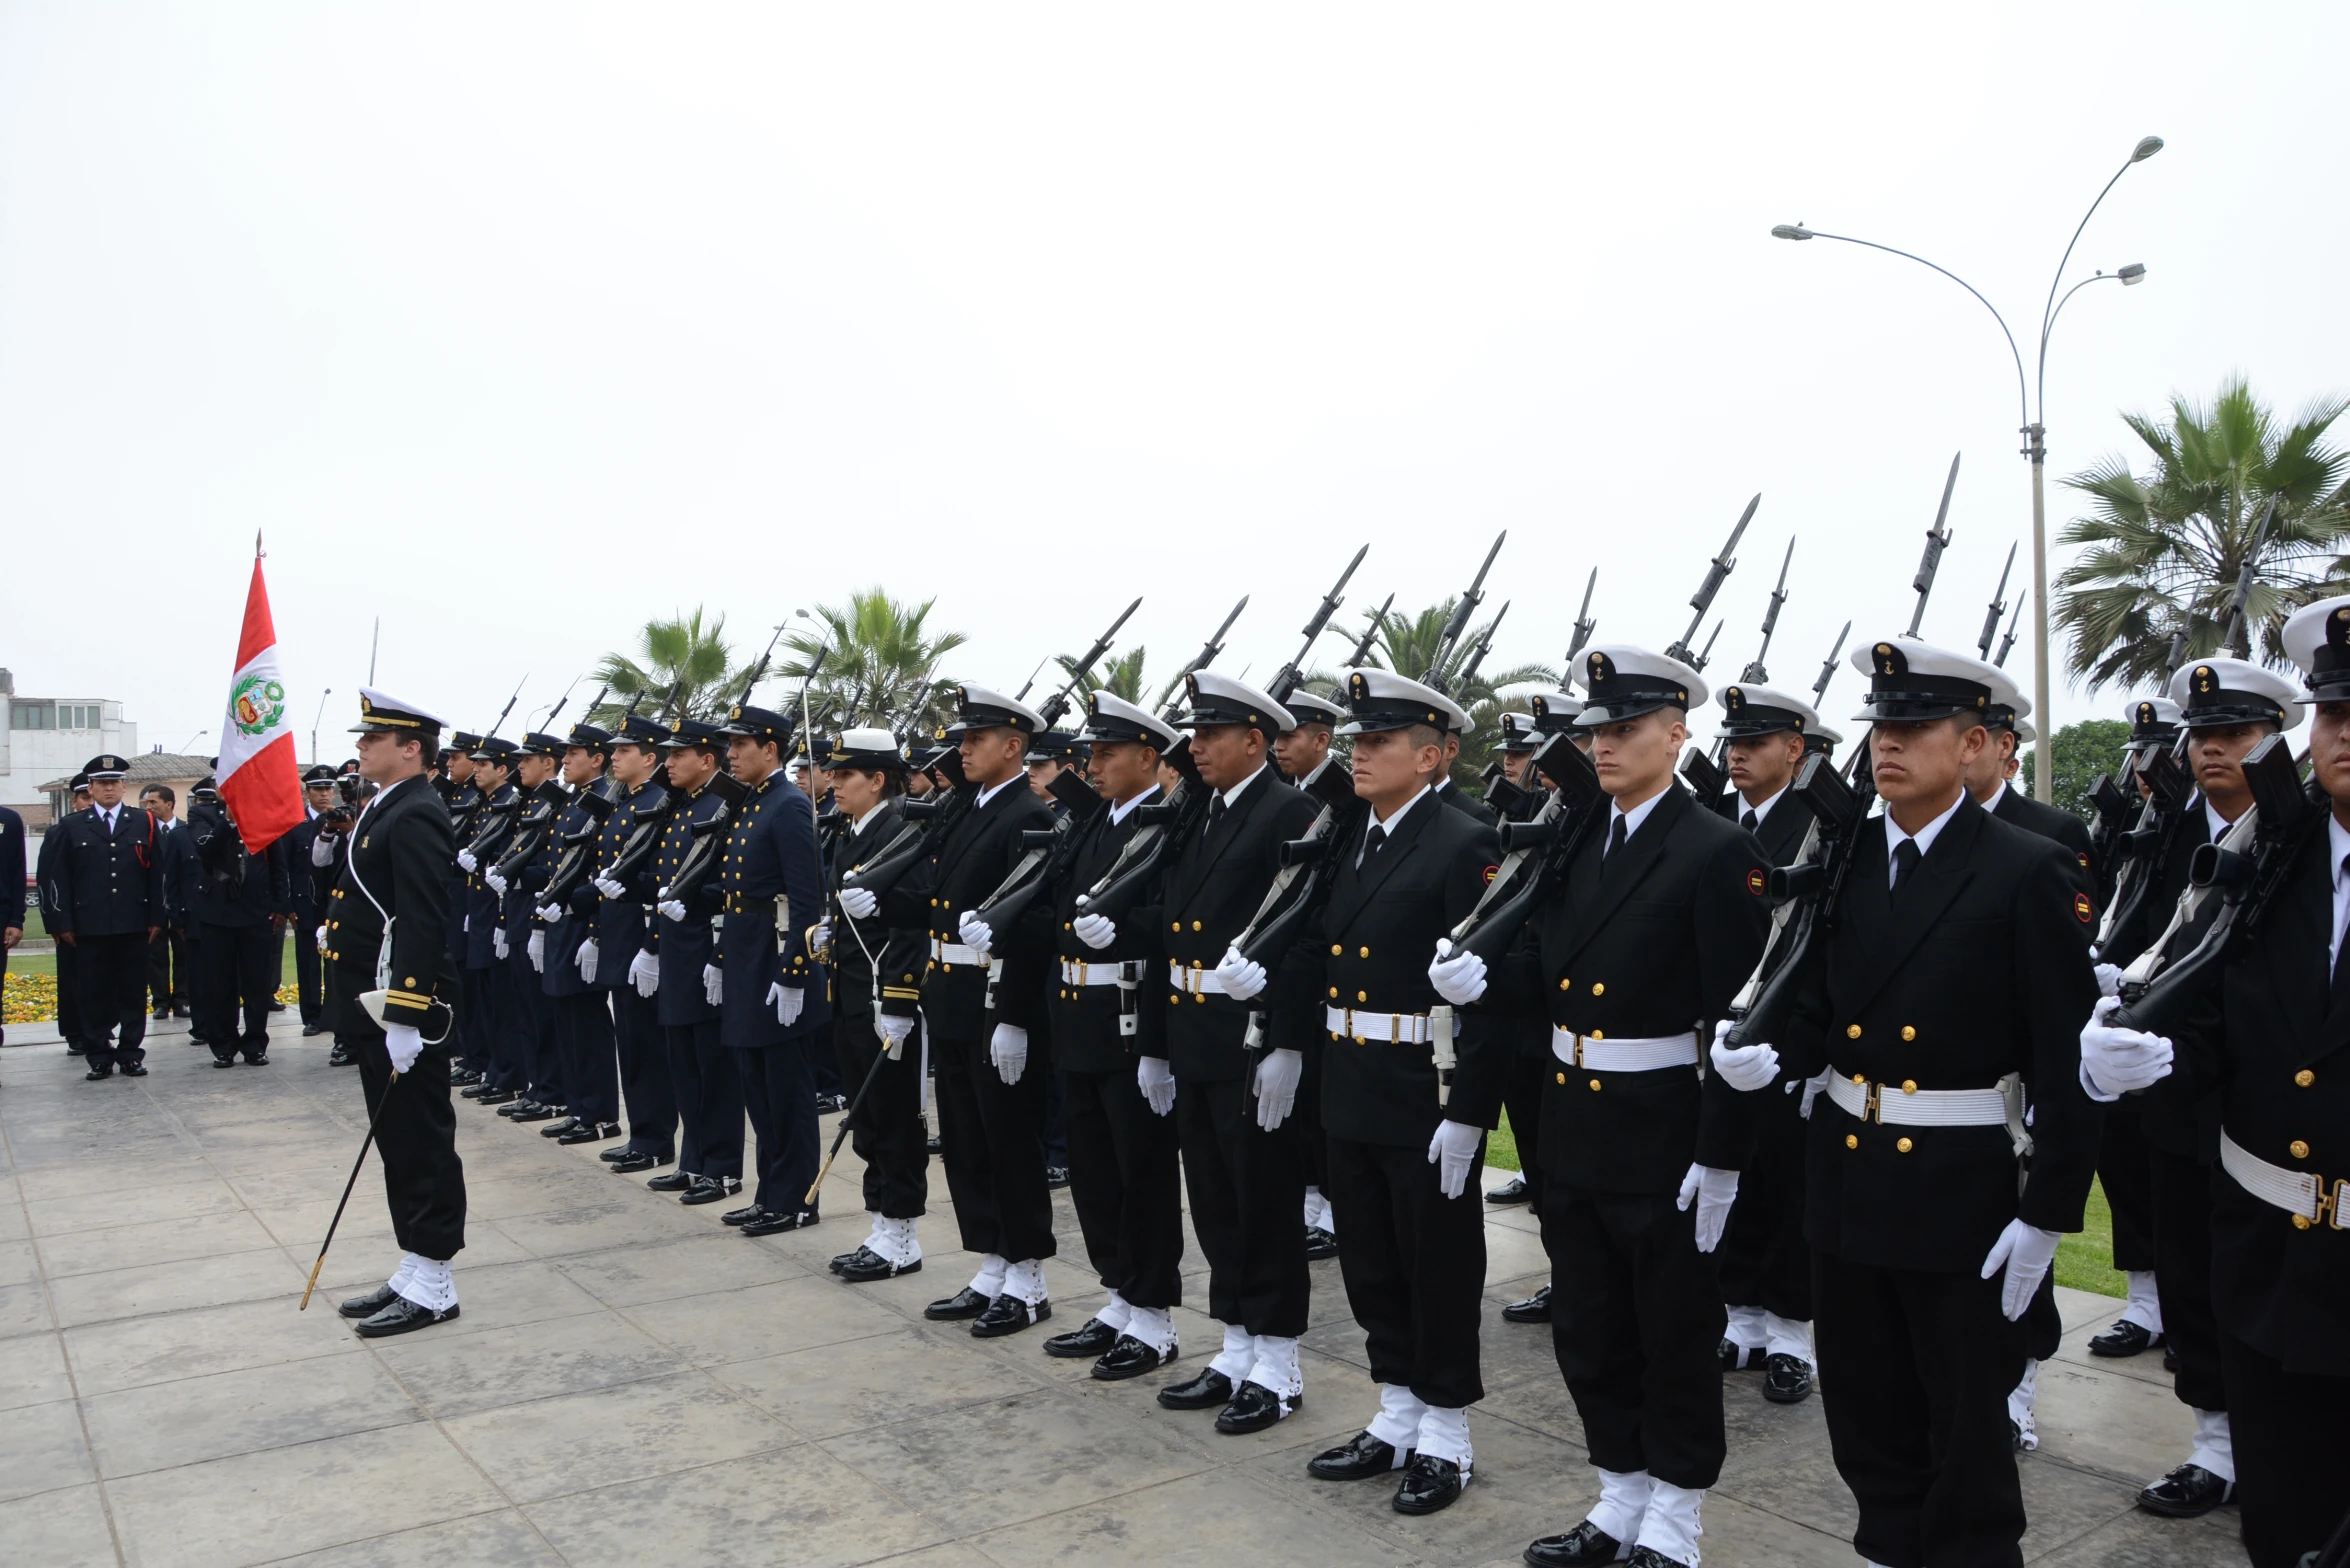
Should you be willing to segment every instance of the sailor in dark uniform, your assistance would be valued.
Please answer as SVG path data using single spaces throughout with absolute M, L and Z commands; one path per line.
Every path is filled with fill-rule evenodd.
M 793 723 L 778 712 L 737 704 L 725 726 L 733 775 L 749 792 L 732 819 L 720 880 L 724 911 L 718 949 L 722 1040 L 735 1054 L 757 1148 L 758 1180 L 752 1203 L 721 1216 L 750 1237 L 816 1224 L 819 1208 L 806 1197 L 820 1163 L 814 1058 L 820 1029 L 832 1016 L 821 973 L 806 940 L 823 905 L 823 876 L 811 802 L 782 773 L 782 750 L 792 739 Z
M 1310 1460 L 1310 1474 L 1345 1481 L 1403 1471 L 1391 1504 L 1400 1512 L 1426 1515 L 1451 1505 L 1474 1475 L 1467 1409 L 1482 1397 L 1478 1335 L 1485 1267 L 1482 1207 L 1470 1184 L 1482 1166 L 1485 1135 L 1497 1121 L 1514 1042 L 1481 1021 L 1461 1027 L 1431 987 L 1423 954 L 1442 955 L 1445 934 L 1474 908 L 1500 860 L 1494 829 L 1442 805 L 1430 780 L 1468 716 L 1439 691 L 1384 670 L 1346 671 L 1354 790 L 1367 806 L 1360 840 L 1330 847 L 1340 858 L 1329 898 L 1313 928 L 1289 957 L 1272 1037 L 1284 1042 L 1318 1034 L 1325 1044 L 1323 1095 L 1332 1203 L 1346 1219 L 1347 1245 L 1339 1261 L 1353 1315 L 1365 1326 L 1370 1375 L 1379 1388 L 1379 1411 L 1357 1437 Z M 1266 984 L 1264 969 L 1230 951 L 1219 971 L 1228 994 L 1247 1000 Z
M 2060 1233 L 2079 1230 L 2096 1154 L 2099 1113 L 2080 1083 L 2080 1030 L 2097 995 L 2088 952 L 2093 910 L 2075 859 L 2055 843 L 1994 818 L 1966 790 L 1966 771 L 1992 743 L 1984 722 L 1994 694 L 1982 662 L 1902 638 L 1863 644 L 1852 661 L 1871 676 L 1869 760 L 1886 812 L 1859 825 L 1849 870 L 1782 1041 L 1712 1054 L 1718 1077 L 1746 1094 L 1783 1094 L 1783 1078 L 1809 1078 L 1807 1234 L 1813 1247 L 1818 1363 L 1834 1460 L 1859 1504 L 1854 1549 L 1875 1564 L 2016 1565 L 2025 1518 L 2004 1402 L 2024 1363 L 2022 1319 L 2053 1261 Z M 2019 1152 L 2031 1148 L 2029 1183 L 2019 1183 Z
M 440 776 L 431 782 L 448 810 L 456 847 L 461 852 L 469 843 L 481 820 L 484 797 L 474 784 L 475 763 L 472 754 L 480 746 L 482 737 L 467 731 L 452 731 L 436 757 Z M 460 1006 L 457 1039 L 454 1043 L 452 1083 L 461 1087 L 483 1083 L 489 1063 L 490 1009 L 485 1005 Z M 450 955 L 462 978 L 467 972 L 467 952 L 469 903 L 468 874 L 460 863 L 452 861 Z
M 550 1121 L 562 1115 L 566 1101 L 556 1007 L 544 988 L 545 934 L 536 923 L 536 907 L 561 854 L 560 826 L 569 801 L 558 779 L 567 744 L 560 735 L 530 731 L 522 738 L 514 763 L 515 784 L 524 798 L 514 837 L 494 864 L 482 869 L 483 878 L 498 898 L 497 914 L 513 1002 L 512 1025 L 523 1073 L 518 1095 L 497 1108 L 500 1115 L 518 1123 Z
M 1764 1369 L 1763 1396 L 1772 1403 L 1794 1404 L 1808 1397 L 1813 1387 L 1811 1257 L 1803 1232 L 1805 1191 L 1804 1130 L 1799 1096 L 1782 1092 L 1761 1101 L 1755 1152 L 1746 1167 L 1718 1255 L 1729 1324 L 1720 1350 L 1724 1370 Z M 1788 791 L 1808 749 L 1805 735 L 1819 727 L 1819 716 L 1809 703 L 1788 692 L 1741 682 L 1725 688 L 1718 698 L 1725 713 L 1717 732 L 1728 739 L 1727 770 L 1735 792 L 1728 814 L 1755 838 L 1768 865 L 1783 866 L 1796 860 L 1815 818 Z
M 522 806 L 521 794 L 511 781 L 517 743 L 490 735 L 473 750 L 471 786 L 481 798 L 469 838 L 459 845 L 457 860 L 464 875 L 462 908 L 465 925 L 464 983 L 466 1009 L 478 1009 L 484 1021 L 475 1034 L 481 1050 L 483 1081 L 463 1088 L 461 1096 L 484 1105 L 502 1105 L 520 1097 L 526 1079 L 517 1020 L 518 1000 L 513 991 L 498 893 L 483 876 L 495 864 L 496 846 L 505 841 Z
M 143 1076 L 147 946 L 164 922 L 159 835 L 150 814 L 123 801 L 128 759 L 103 753 L 86 764 L 91 804 L 68 815 L 46 833 L 41 858 L 49 861 L 43 919 L 62 952 L 72 950 L 80 1025 L 89 1063 L 88 1080 L 103 1080 L 119 1065 L 127 1077 Z
M 1346 713 L 1335 701 L 1301 687 L 1284 700 L 1283 706 L 1291 713 L 1293 724 L 1274 740 L 1274 760 L 1284 781 L 1301 790 L 1309 790 L 1332 760 L 1333 738 L 1338 726 L 1346 721 Z M 1344 759 L 1337 764 L 1344 770 Z
M 534 911 L 543 992 L 553 1004 L 568 1114 L 541 1127 L 540 1134 L 567 1146 L 608 1141 L 621 1135 L 618 1074 L 609 997 L 581 968 L 582 949 L 589 951 L 597 893 L 588 887 L 586 913 L 581 912 L 576 888 L 562 903 L 541 903 Z M 588 792 L 607 802 L 617 799 L 621 787 L 604 772 L 613 740 L 609 731 L 583 721 L 567 732 L 561 774 L 574 793 L 552 836 L 559 869 L 564 848 L 581 843 L 592 854 L 600 820 L 582 800 Z
M 2092 843 L 2086 822 L 2077 814 L 2035 800 L 2012 783 L 2020 745 L 2036 739 L 2028 719 L 2031 706 L 2013 680 L 1996 666 L 1978 660 L 1981 676 L 1992 685 L 1993 700 L 1985 716 L 1991 743 L 1968 771 L 1967 787 L 1978 803 L 2005 822 L 2061 844 L 2074 858 L 2082 887 L 2094 896 L 2097 872 L 2092 859 Z
M 1582 1419 L 1602 1488 L 1598 1504 L 1575 1530 L 1531 1543 L 1524 1555 L 1539 1567 L 1612 1561 L 1625 1546 L 1641 1568 L 1696 1562 L 1702 1500 L 1726 1454 L 1718 1348 L 1725 1322 L 1714 1253 L 1753 1139 L 1752 1116 L 1716 1071 L 1700 1075 L 1701 1044 L 1759 958 L 1766 924 L 1766 872 L 1753 836 L 1696 803 L 1674 778 L 1690 710 L 1708 695 L 1696 672 L 1679 659 L 1617 644 L 1588 651 L 1582 671 L 1590 702 L 1576 722 L 1593 733 L 1592 762 L 1610 801 L 1572 860 L 1563 887 L 1492 976 L 1473 952 L 1445 958 L 1429 971 L 1438 993 L 1455 1005 L 1482 1002 L 1504 1013 L 1546 1009 L 1553 1023 L 1551 1097 L 1544 1110 L 1543 1236 L 1554 1267 L 1554 1352 Z
M 1460 753 L 1462 737 L 1469 723 L 1464 712 L 1460 728 L 1448 730 L 1440 762 L 1430 773 L 1431 786 L 1441 803 L 1468 816 L 1482 826 L 1498 827 L 1499 814 L 1484 800 L 1466 794 L 1452 777 L 1451 770 Z
M 1321 1120 L 1323 1042 L 1319 1030 L 1303 1038 L 1304 1067 L 1293 1113 L 1299 1124 L 1306 1170 L 1304 1210 L 1308 1262 L 1337 1257 L 1336 1216 L 1322 1184 L 1326 1169 L 1326 1140 Z M 1332 737 L 1347 715 L 1336 703 L 1300 687 L 1283 701 L 1294 723 L 1275 739 L 1273 753 L 1283 780 L 1301 791 L 1314 792 L 1334 765 L 1340 770 L 1336 781 L 1351 787 L 1345 758 L 1332 758 Z
M 1078 896 L 1101 880 L 1144 823 L 1137 810 L 1159 801 L 1158 760 L 1179 740 L 1175 731 L 1137 705 L 1101 691 L 1089 698 L 1090 773 L 1105 802 L 1080 833 L 1059 886 L 1051 890 L 1056 969 L 1045 977 L 1057 1065 L 1064 1075 L 1068 1098 L 1071 1192 L 1089 1260 L 1109 1299 L 1083 1326 L 1045 1341 L 1048 1355 L 1095 1360 L 1091 1375 L 1106 1382 L 1136 1377 L 1169 1364 L 1178 1352 L 1172 1309 L 1180 1303 L 1183 1244 L 1175 1079 L 1167 1061 L 1163 1014 L 1142 1007 L 1146 989 L 1155 990 L 1156 935 L 1136 921 L 1104 949 L 1077 936 Z
M 447 809 L 424 775 L 442 722 L 426 708 L 362 687 L 357 735 L 361 769 L 380 788 L 351 828 L 348 855 L 329 901 L 326 954 L 329 996 L 339 1036 L 353 1042 L 402 1263 L 385 1285 L 340 1304 L 363 1338 L 404 1334 L 460 1315 L 450 1263 L 463 1246 L 467 1191 L 455 1145 L 449 1062 L 460 975 L 447 943 L 456 848 Z
M 671 804 L 661 776 L 668 727 L 633 713 L 624 719 L 612 742 L 611 772 L 623 791 L 601 830 L 590 894 L 595 900 L 596 984 L 610 991 L 621 1090 L 631 1136 L 621 1148 L 602 1151 L 599 1157 L 621 1174 L 646 1171 L 671 1163 L 676 1157 L 677 1109 L 657 1003 L 659 961 L 646 948 L 647 914 L 656 899 L 652 850 Z M 623 852 L 634 852 L 636 864 L 623 867 Z
M 922 928 L 892 928 L 878 918 L 857 922 L 843 914 L 829 917 L 816 946 L 830 955 L 836 1038 L 845 1082 L 863 1094 L 852 1118 L 852 1147 L 864 1164 L 863 1195 L 872 1229 L 857 1248 L 832 1260 L 831 1269 L 848 1283 L 866 1283 L 920 1270 L 923 1257 L 916 1231 L 928 1198 L 927 1156 L 922 1118 L 924 1049 L 917 1039 L 921 973 L 926 956 Z M 906 823 L 900 803 L 907 767 L 902 745 L 887 729 L 846 729 L 824 749 L 821 760 L 831 797 L 849 823 L 838 840 L 829 874 L 831 887 L 892 841 Z
M 337 885 L 348 857 L 349 832 L 358 811 L 376 788 L 361 775 L 357 758 L 348 758 L 335 769 L 335 799 L 318 822 L 318 832 L 310 847 L 310 871 L 319 906 L 315 927 L 302 938 L 313 945 L 322 958 L 322 980 L 328 933 L 327 922 L 333 912 L 332 889 Z M 356 1058 L 337 1026 L 338 1013 L 329 997 L 323 1017 L 334 1039 L 326 1062 L 333 1067 L 356 1066 Z
M 677 1193 L 681 1204 L 695 1206 L 722 1200 L 741 1191 L 745 1114 L 739 1065 L 721 1038 L 723 972 L 715 966 L 714 922 L 723 912 L 719 877 L 707 878 L 685 898 L 673 895 L 669 886 L 701 834 L 724 831 L 729 799 L 716 785 L 727 736 L 716 724 L 688 718 L 679 721 L 667 748 L 666 779 L 677 808 L 668 816 L 651 871 L 659 906 L 649 931 L 657 970 L 657 1017 L 665 1039 L 680 1121 L 677 1168 L 647 1180 L 650 1190 Z

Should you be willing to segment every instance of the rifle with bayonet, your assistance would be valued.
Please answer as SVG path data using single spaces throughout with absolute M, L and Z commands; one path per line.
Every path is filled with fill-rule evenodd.
M 1695 667 L 1698 656 L 1692 652 L 1691 643 L 1720 590 L 1737 564 L 1734 552 L 1759 505 L 1760 496 L 1758 492 L 1748 503 L 1723 548 L 1711 561 L 1706 576 L 1690 601 L 1693 611 L 1692 619 L 1684 633 L 1664 650 L 1665 655 Z
M 1595 824 L 1605 818 L 1608 800 L 1591 762 L 1570 734 L 1553 734 L 1533 757 L 1534 770 L 1551 784 L 1548 798 L 1530 822 L 1505 822 L 1498 828 L 1504 858 L 1475 906 L 1448 934 L 1447 956 L 1474 951 L 1490 965 L 1498 964 L 1522 929 L 1564 883 L 1576 855 L 1589 840 Z
M 1439 636 L 1429 665 L 1419 678 L 1422 684 L 1445 690 L 1445 669 L 1476 610 L 1484 600 L 1483 584 L 1507 536 L 1505 529 L 1493 543 L 1466 592 L 1455 601 L 1448 619 Z
M 775 626 L 769 643 L 759 659 L 750 669 L 740 694 L 736 697 L 732 706 L 738 707 L 747 704 L 755 688 L 765 677 L 775 648 L 784 630 L 789 624 L 788 620 Z
M 1481 633 L 1476 646 L 1450 684 L 1449 696 L 1469 689 L 1490 649 L 1496 631 L 1509 610 L 1512 601 L 1506 601 Z
M 1355 668 L 1363 665 L 1384 628 L 1395 597 L 1392 591 L 1379 608 L 1370 614 L 1363 632 L 1341 668 Z
M 2232 649 L 2236 658 L 2250 659 L 2250 634 L 2248 622 L 2248 599 L 2256 577 L 2260 545 L 2266 536 L 2277 511 L 2280 498 L 2272 494 L 2252 535 L 2232 598 L 2219 647 L 2224 654 Z
M 662 802 L 652 810 L 634 818 L 613 862 L 602 870 L 599 881 L 621 885 L 624 894 L 627 885 L 653 857 L 670 817 L 685 805 L 685 797 L 681 791 L 664 788 Z M 662 704 L 662 711 L 667 711 L 683 693 L 685 682 L 682 678 L 675 682 Z M 611 898 L 618 896 L 606 891 L 604 897 Z
M 2028 590 L 2020 593 L 2014 611 L 2004 632 L 1992 662 L 1997 666 L 2003 667 L 2005 660 L 2015 643 L 2021 615 L 2029 596 Z
M 2111 962 L 2138 956 L 2147 944 L 2142 922 L 2152 893 L 2170 859 L 2190 799 L 2192 782 L 2185 763 L 2186 735 L 2184 730 L 2170 745 L 2150 749 L 2127 771 L 2144 796 L 2128 829 L 2113 836 L 2094 864 L 2114 866 L 2117 882 L 2096 937 L 2100 956 L 2114 955 Z M 2108 783 L 2108 790 L 2128 809 L 2129 797 Z M 2100 832 L 2106 827 L 2101 809 Z
M 1987 606 L 1985 617 L 1978 639 L 1978 654 L 1984 660 L 1991 661 L 1993 643 L 2000 630 L 2000 619 L 2009 609 L 2004 597 L 2017 549 L 2017 544 L 2012 543 L 1999 582 Z M 2020 614 L 2021 602 L 2020 596 L 2016 608 Z
M 1587 644 L 1596 627 L 1596 620 L 1589 615 L 1591 601 L 1596 584 L 1597 568 L 1593 567 L 1589 574 L 1583 599 L 1574 624 L 1572 639 L 1563 663 L 1564 677 L 1562 685 L 1571 690 L 1574 680 L 1576 659 Z
M 1329 592 L 1325 594 L 1303 630 L 1303 641 L 1297 654 L 1280 669 L 1264 689 L 1275 703 L 1285 703 L 1303 681 L 1303 666 L 1315 643 L 1343 602 L 1343 592 L 1368 551 L 1368 543 L 1359 548 Z
M 528 794 L 528 805 L 518 821 L 511 844 L 493 864 L 493 873 L 485 875 L 485 880 L 509 884 L 535 856 L 570 797 L 556 776 L 546 780 Z M 540 722 L 551 727 L 568 702 L 569 690 Z M 593 713 L 609 691 L 606 684 L 588 706 L 587 712 Z
M 1935 520 L 1929 527 L 1921 561 L 1912 586 L 1918 596 L 1906 636 L 1913 638 L 1919 636 L 1919 626 L 1937 574 L 1940 560 L 1953 535 L 1953 530 L 1944 525 L 1963 453 L 1954 454 Z
M 1791 536 L 1783 558 L 1781 572 L 1771 593 L 1761 627 L 1761 640 L 1756 656 L 1741 672 L 1740 681 L 1751 684 L 1767 684 L 1769 678 L 1765 662 L 1780 611 L 1788 595 L 1786 583 L 1796 539 Z
M 1142 597 L 1138 596 L 1116 618 L 1084 655 L 1066 665 L 1071 679 L 1038 709 L 1046 729 L 1054 728 L 1067 710 L 1077 688 L 1112 647 L 1117 633 L 1140 605 Z M 1024 698 L 1027 689 L 1024 685 L 1019 697 Z
M 1824 660 L 1820 671 L 1812 687 L 1815 710 L 1824 700 L 1825 692 L 1841 666 L 1840 661 L 1841 650 L 1853 624 L 1848 619 L 1840 631 L 1829 654 Z

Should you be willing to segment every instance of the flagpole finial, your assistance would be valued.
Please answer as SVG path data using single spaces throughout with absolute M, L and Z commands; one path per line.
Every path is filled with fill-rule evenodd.
M 262 530 L 257 527 L 255 546 L 257 559 L 262 558 L 265 554 L 262 541 Z

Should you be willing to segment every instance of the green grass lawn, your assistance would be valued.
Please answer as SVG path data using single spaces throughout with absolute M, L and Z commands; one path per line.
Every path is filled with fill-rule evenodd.
M 20 949 L 10 952 L 7 968 L 11 974 L 53 976 L 56 972 L 56 962 L 53 952 L 29 956 Z M 290 944 L 295 939 L 290 932 L 286 936 L 287 950 L 283 957 L 285 984 L 292 985 L 296 971 Z M 32 932 L 28 928 L 26 940 L 32 940 Z

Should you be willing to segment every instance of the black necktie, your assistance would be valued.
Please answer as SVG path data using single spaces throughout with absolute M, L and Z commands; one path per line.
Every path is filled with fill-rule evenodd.
M 1896 848 L 1893 855 L 1894 875 L 1892 891 L 1898 895 L 1909 883 L 1922 855 L 1914 837 L 1902 841 Z
M 1211 828 L 1220 822 L 1226 810 L 1226 803 L 1223 795 L 1219 793 L 1212 797 L 1208 815 L 1209 824 Z
M 1744 811 L 1740 819 L 1740 824 L 1743 829 L 1751 834 L 1757 830 L 1759 823 L 1759 818 L 1751 808 Z
M 1365 860 L 1374 859 L 1384 846 L 1387 838 L 1387 831 L 1382 825 L 1375 823 L 1369 829 L 1365 850 Z
M 1603 859 L 1612 855 L 1623 847 L 1627 839 L 1627 817 L 1618 813 L 1612 820 L 1608 839 Z
M 2350 933 L 2346 933 L 2343 941 L 2335 956 L 2332 973 L 2332 985 L 2334 993 L 2339 995 L 2344 987 L 2345 971 L 2341 954 L 2350 953 Z M 2350 855 L 2346 855 L 2343 860 L 2339 869 L 2341 875 L 2350 877 Z

